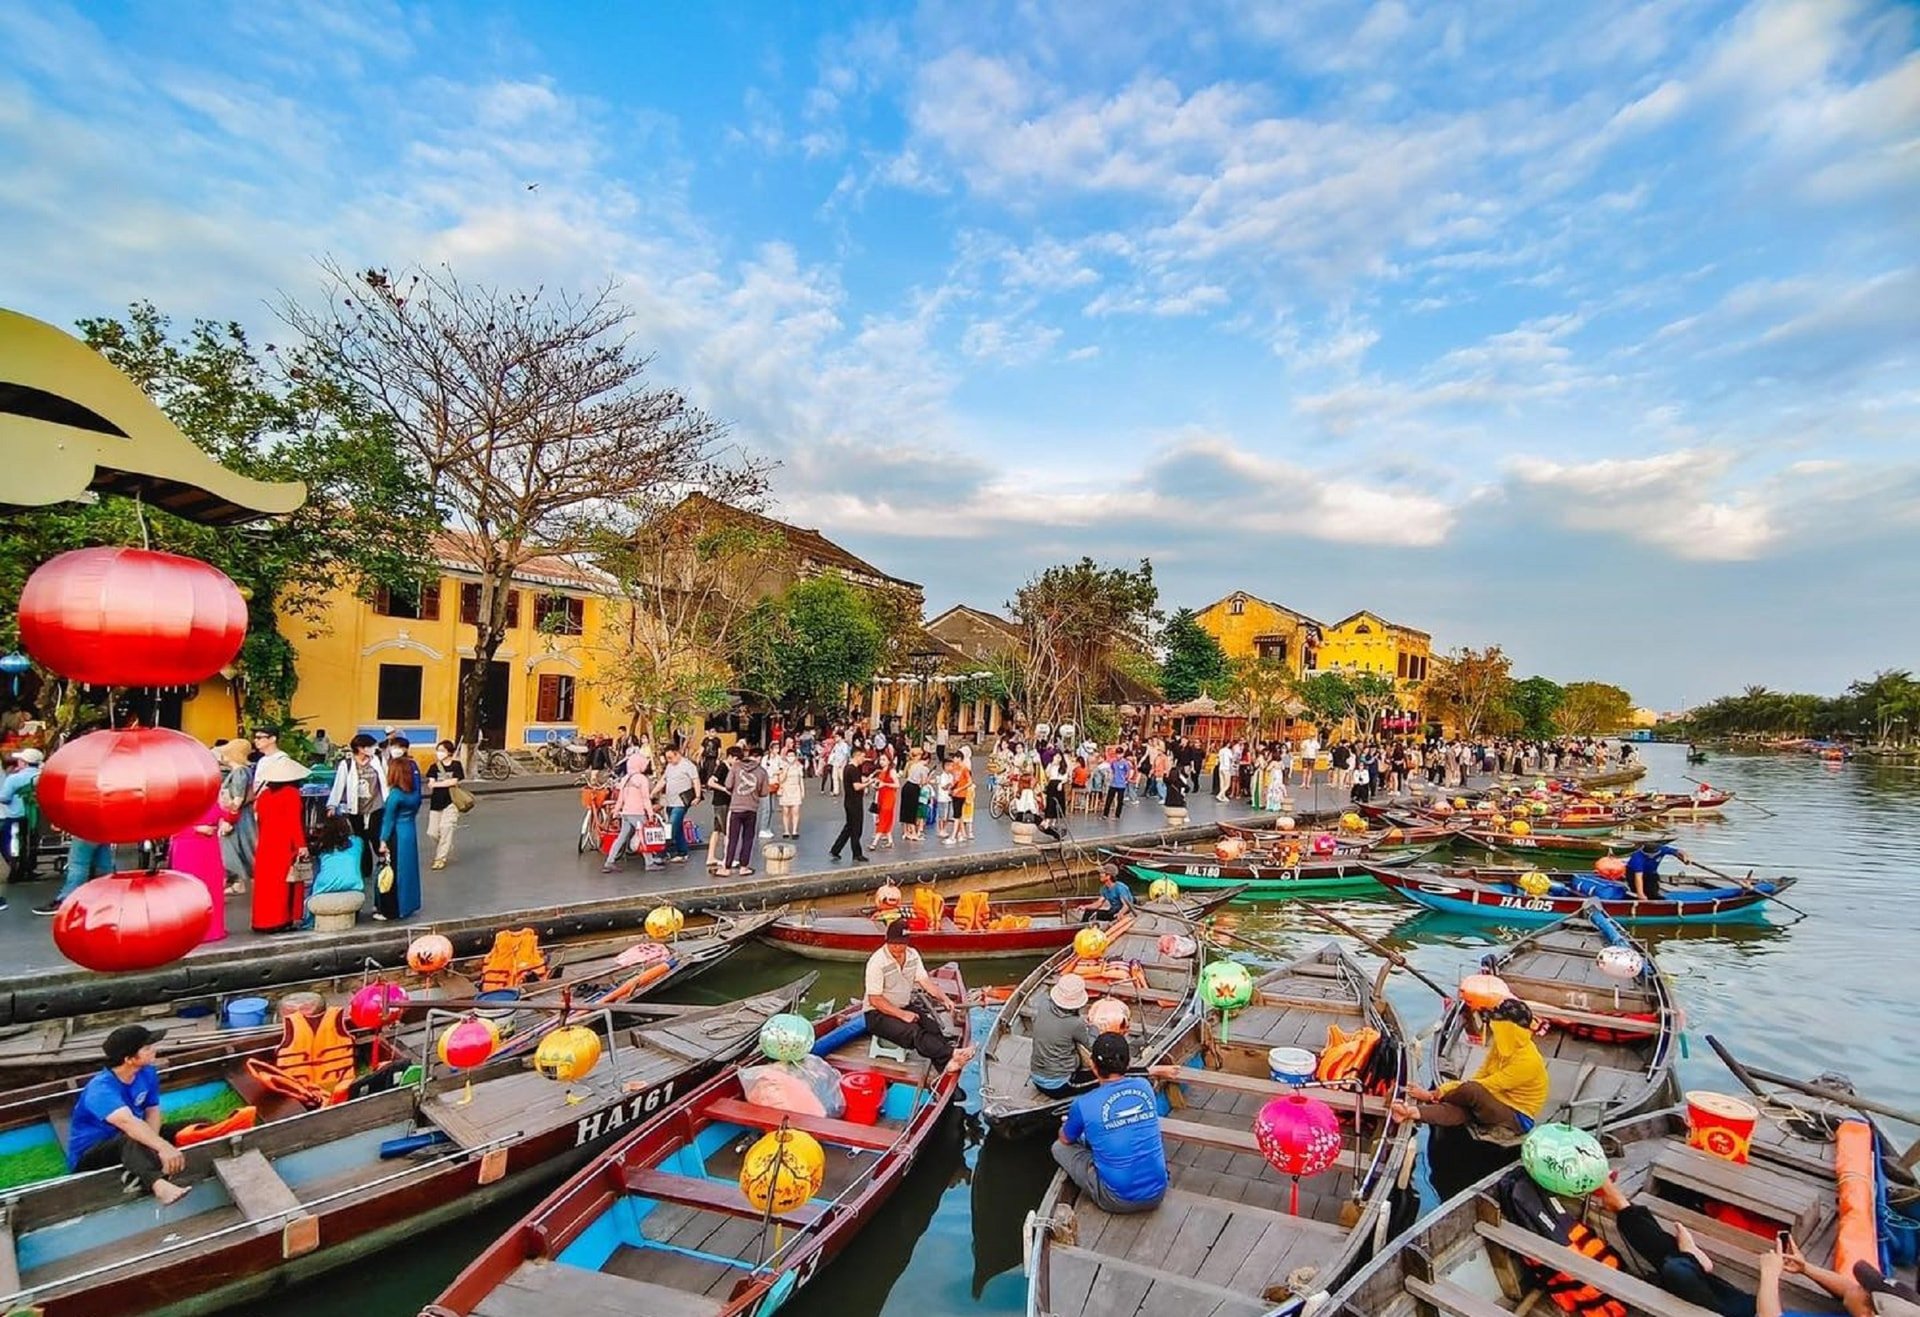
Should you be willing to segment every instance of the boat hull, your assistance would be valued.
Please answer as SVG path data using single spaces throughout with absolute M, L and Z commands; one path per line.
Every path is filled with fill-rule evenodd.
M 1387 864 L 1358 858 L 1329 861 L 1309 861 L 1293 866 L 1258 860 L 1221 861 L 1212 857 L 1182 852 L 1151 852 L 1120 849 L 1108 853 L 1141 881 L 1170 878 L 1183 887 L 1202 888 L 1245 887 L 1236 899 L 1269 900 L 1297 896 L 1369 895 L 1379 891 L 1374 872 Z M 1411 863 L 1432 848 L 1393 857 L 1393 863 Z
M 1769 896 L 1782 892 L 1794 882 L 1790 877 L 1755 885 L 1755 889 L 1727 888 L 1679 899 L 1640 902 L 1577 896 L 1530 896 L 1513 890 L 1430 872 L 1404 873 L 1375 866 L 1374 875 L 1381 885 L 1429 909 L 1505 923 L 1551 923 L 1593 906 L 1620 922 L 1635 924 L 1706 924 L 1761 919 Z

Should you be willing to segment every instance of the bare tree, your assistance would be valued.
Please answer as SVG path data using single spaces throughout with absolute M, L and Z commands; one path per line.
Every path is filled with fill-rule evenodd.
M 325 363 L 363 392 L 470 547 L 481 579 L 476 645 L 460 693 L 458 736 L 469 741 L 479 727 L 486 673 L 506 634 L 507 603 L 514 574 L 537 557 L 576 555 L 640 527 L 694 489 L 731 501 L 759 497 L 767 466 L 726 441 L 726 428 L 673 389 L 648 385 L 649 357 L 636 350 L 629 331 L 630 314 L 608 286 L 593 292 L 509 291 L 462 281 L 446 268 L 348 272 L 330 261 L 324 265 L 326 300 L 316 308 L 283 301 L 279 313 Z
M 1160 616 L 1150 562 L 1143 559 L 1138 569 L 1100 568 L 1088 557 L 1075 564 L 1049 567 L 1022 586 L 1007 607 L 1022 630 L 1019 691 L 1030 717 L 1058 722 L 1070 717 L 1085 727 L 1087 709 L 1113 681 L 1117 658 L 1124 651 L 1148 654 Z
M 1491 727 L 1505 707 L 1512 688 L 1511 662 L 1497 645 L 1479 651 L 1463 647 L 1455 650 L 1436 663 L 1427 688 L 1432 705 L 1453 719 L 1461 738 L 1471 739 Z

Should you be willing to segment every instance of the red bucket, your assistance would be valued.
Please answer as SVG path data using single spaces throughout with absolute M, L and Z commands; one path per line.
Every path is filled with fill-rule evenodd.
M 844 1119 L 858 1124 L 872 1125 L 877 1122 L 887 1092 L 888 1082 L 883 1076 L 869 1072 L 855 1072 L 842 1075 L 841 1086 L 846 1106 Z
M 1743 1164 L 1748 1161 L 1752 1137 L 1759 1118 L 1759 1112 L 1753 1105 L 1741 1099 L 1709 1091 L 1689 1091 L 1685 1095 L 1689 1145 L 1731 1162 Z

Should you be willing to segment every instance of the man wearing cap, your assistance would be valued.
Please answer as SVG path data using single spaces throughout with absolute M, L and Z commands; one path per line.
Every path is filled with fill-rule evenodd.
M 870 1034 L 912 1050 L 951 1073 L 962 1069 L 973 1053 L 972 1047 L 955 1050 L 925 1000 L 936 1001 L 943 1010 L 954 1005 L 928 975 L 919 954 L 911 948 L 905 920 L 889 923 L 883 944 L 868 960 L 865 973 L 866 1010 L 864 1019 Z
M 1105 1212 L 1120 1214 L 1147 1211 L 1157 1206 L 1166 1192 L 1169 1180 L 1155 1094 L 1147 1078 L 1126 1075 L 1132 1056 L 1125 1036 L 1104 1032 L 1094 1039 L 1089 1051 L 1098 1086 L 1076 1098 L 1070 1106 L 1059 1138 L 1052 1148 L 1054 1159 L 1086 1196 Z
M 72 1114 L 67 1152 L 68 1166 L 77 1173 L 122 1166 L 124 1178 L 141 1183 L 163 1206 L 175 1202 L 189 1191 L 167 1178 L 185 1168 L 185 1157 L 171 1142 L 179 1127 L 163 1125 L 155 1046 L 165 1031 L 129 1024 L 112 1030 L 102 1047 L 108 1064 L 80 1092 Z
M 1135 902 L 1129 885 L 1118 881 L 1118 868 L 1112 864 L 1103 864 L 1100 871 L 1100 890 L 1095 900 L 1081 906 L 1081 922 L 1110 923 Z
M 1064 1097 L 1089 1087 L 1093 1081 L 1089 1052 L 1095 1033 L 1082 1014 L 1089 1000 L 1085 980 L 1075 973 L 1062 974 L 1049 988 L 1047 1000 L 1037 1008 L 1030 1029 L 1030 1081 L 1037 1090 L 1052 1097 Z
M 7 882 L 15 881 L 24 866 L 30 873 L 33 856 L 34 838 L 30 832 L 27 805 L 41 770 L 43 755 L 37 748 L 25 747 L 8 754 L 5 763 L 5 776 L 0 781 L 0 837 L 0 853 L 4 854 L 7 865 Z M 5 896 L 0 896 L 0 911 L 6 908 Z

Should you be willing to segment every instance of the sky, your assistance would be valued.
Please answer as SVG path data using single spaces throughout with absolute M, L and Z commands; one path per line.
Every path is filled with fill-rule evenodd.
M 930 615 L 957 601 L 998 610 L 1038 568 L 1076 558 L 1152 560 L 1165 604 L 1200 606 L 1240 588 L 1331 622 L 1363 607 L 1433 633 L 1436 648 L 1500 643 L 1523 673 L 1616 681 L 1653 708 L 1674 708 L 1752 683 L 1828 692 L 1876 669 L 1920 662 L 1920 6 L 1871 0 L 1650 3 L 1031 3 L 391 4 L 383 0 L 90 4 L 0 1 L 0 303 L 63 324 L 147 297 L 177 318 L 236 319 L 271 341 L 276 297 L 313 297 L 321 258 L 388 267 L 444 263 L 462 277 L 520 287 L 617 287 L 654 369 L 778 463 L 774 510 L 925 586 Z

